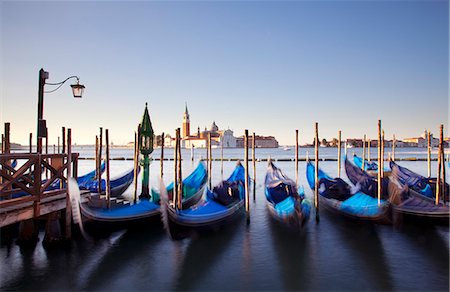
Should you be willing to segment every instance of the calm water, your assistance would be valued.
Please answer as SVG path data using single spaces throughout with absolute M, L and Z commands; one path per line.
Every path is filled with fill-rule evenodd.
M 293 233 L 271 220 L 266 210 L 263 183 L 267 162 L 257 162 L 256 201 L 251 200 L 251 222 L 247 226 L 244 216 L 218 232 L 172 242 L 162 227 L 153 225 L 139 230 L 120 230 L 100 239 L 90 240 L 76 238 L 68 248 L 45 250 L 40 241 L 34 249 L 21 249 L 15 244 L 0 247 L 1 271 L 1 290 L 99 290 L 112 291 L 161 290 L 387 290 L 429 290 L 449 291 L 449 228 L 444 226 L 417 226 L 406 223 L 397 227 L 348 221 L 322 210 L 320 223 L 311 220 L 301 234 Z M 257 149 L 257 158 L 292 158 L 294 151 Z M 112 177 L 132 167 L 132 161 L 111 161 Z M 412 162 L 406 161 L 399 164 L 426 175 L 426 162 Z M 426 157 L 426 153 L 420 149 L 405 149 L 396 157 Z M 288 176 L 295 179 L 295 167 L 293 162 L 276 162 Z M 190 160 L 190 151 L 184 151 L 183 174 L 189 173 L 195 166 Z M 321 162 L 320 166 L 332 176 L 337 175 L 337 162 Z M 311 197 L 312 193 L 306 183 L 304 162 L 300 162 L 299 179 L 305 187 L 307 196 Z M 213 185 L 221 181 L 221 162 L 213 162 Z M 152 185 L 158 185 L 159 160 L 151 164 Z M 79 165 L 81 175 L 94 167 L 94 160 L 80 160 Z M 173 173 L 173 162 L 165 161 L 165 183 L 171 180 Z M 113 149 L 112 157 L 131 157 L 131 150 Z M 243 157 L 242 149 L 225 150 L 225 157 Z M 336 149 L 321 149 L 322 157 L 336 157 Z M 235 162 L 224 162 L 224 177 L 234 169 Z M 93 156 L 92 149 L 80 149 L 81 156 Z M 195 157 L 205 156 L 204 150 L 196 150 Z M 215 149 L 214 156 L 220 157 L 220 149 Z M 300 155 L 305 156 L 306 149 L 300 149 Z M 432 170 L 436 173 L 436 165 L 433 161 Z M 125 196 L 132 195 L 130 189 Z M 40 240 L 45 235 L 41 231 Z M 172 150 L 166 152 L 172 156 Z

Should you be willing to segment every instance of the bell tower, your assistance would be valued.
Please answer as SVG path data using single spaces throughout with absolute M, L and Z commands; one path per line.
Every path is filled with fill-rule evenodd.
M 183 132 L 182 131 L 183 138 L 186 138 L 190 136 L 190 122 L 188 110 L 187 106 L 187 102 L 185 106 L 185 111 L 183 117 L 183 128 L 182 126 Z

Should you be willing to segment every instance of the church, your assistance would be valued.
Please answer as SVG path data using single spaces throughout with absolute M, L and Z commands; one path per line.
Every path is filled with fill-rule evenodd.
M 206 148 L 207 144 L 208 134 L 212 135 L 211 136 L 211 147 L 214 148 L 220 147 L 223 145 L 224 148 L 237 148 L 237 138 L 233 136 L 233 131 L 229 129 L 225 130 L 220 130 L 214 120 L 209 130 L 205 127 L 204 131 L 200 131 L 200 127 L 197 127 L 197 132 L 191 135 L 190 118 L 188 110 L 186 103 L 185 111 L 183 117 L 181 139 L 182 147 L 187 148 Z

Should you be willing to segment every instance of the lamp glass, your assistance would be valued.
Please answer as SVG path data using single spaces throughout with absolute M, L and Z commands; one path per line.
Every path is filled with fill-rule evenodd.
M 74 98 L 81 98 L 83 94 L 85 86 L 78 83 L 77 84 L 73 84 L 71 85 L 73 93 Z

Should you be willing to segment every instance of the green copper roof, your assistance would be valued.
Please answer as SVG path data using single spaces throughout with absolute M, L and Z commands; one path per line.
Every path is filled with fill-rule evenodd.
M 154 134 L 150 118 L 147 106 L 147 102 L 145 105 L 145 109 L 141 124 L 140 125 L 140 134 L 143 136 L 148 136 L 153 137 Z

